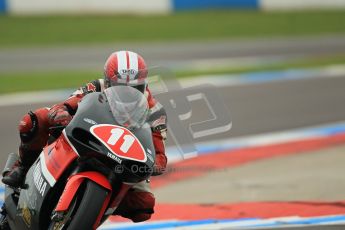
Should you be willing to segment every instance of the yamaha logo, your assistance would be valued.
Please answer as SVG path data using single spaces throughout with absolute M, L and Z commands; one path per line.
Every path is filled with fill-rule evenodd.
M 94 125 L 95 125 L 98 123 L 96 122 L 95 121 L 88 118 L 84 118 L 83 120 L 88 123 Z
M 43 197 L 47 186 L 47 182 L 46 181 L 42 175 L 41 170 L 41 164 L 39 163 L 35 166 L 34 170 L 33 175 L 34 184 L 40 195 Z

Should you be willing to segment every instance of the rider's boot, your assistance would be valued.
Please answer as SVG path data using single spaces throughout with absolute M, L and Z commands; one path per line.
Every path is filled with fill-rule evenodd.
M 7 174 L 3 175 L 2 182 L 7 185 L 13 187 L 17 188 L 22 186 L 24 183 L 25 177 L 27 172 L 37 157 L 40 152 L 41 151 L 36 151 L 28 150 L 23 147 L 23 145 L 21 145 L 19 149 L 19 158 L 15 163 L 13 166 L 11 171 L 6 173 Z
M 25 176 L 28 170 L 28 167 L 24 166 L 21 161 L 22 160 L 17 160 L 12 169 L 10 172 L 6 173 L 2 179 L 2 182 L 7 185 L 13 187 L 19 187 L 23 184 Z

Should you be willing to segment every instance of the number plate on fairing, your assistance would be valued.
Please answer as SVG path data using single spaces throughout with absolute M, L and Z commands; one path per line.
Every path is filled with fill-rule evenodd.
M 139 140 L 138 140 L 134 134 L 127 129 L 121 126 L 104 124 L 95 125 L 90 128 L 91 133 L 107 147 L 111 153 L 118 157 L 142 162 L 146 162 L 147 158 L 145 151 Z

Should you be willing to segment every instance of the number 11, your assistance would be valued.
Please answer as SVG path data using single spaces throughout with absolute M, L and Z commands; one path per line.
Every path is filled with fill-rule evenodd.
M 132 135 L 122 135 L 124 134 L 124 130 L 119 128 L 115 128 L 111 130 L 111 135 L 107 142 L 110 145 L 114 146 L 120 139 L 123 136 L 124 142 L 123 143 L 120 148 L 120 149 L 123 153 L 127 153 L 129 149 L 132 145 L 134 143 L 135 139 Z

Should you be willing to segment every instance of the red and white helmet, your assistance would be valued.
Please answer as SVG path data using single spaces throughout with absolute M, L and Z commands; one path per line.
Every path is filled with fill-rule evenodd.
M 105 85 L 107 87 L 118 85 L 127 85 L 136 88 L 144 94 L 147 83 L 147 78 L 148 72 L 146 64 L 143 58 L 138 54 L 134 52 L 128 51 L 119 51 L 111 54 L 108 58 L 106 62 L 104 67 Z

